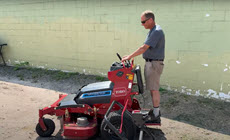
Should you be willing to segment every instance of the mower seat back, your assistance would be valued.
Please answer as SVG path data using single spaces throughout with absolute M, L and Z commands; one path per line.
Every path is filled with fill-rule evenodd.
M 108 103 L 110 103 L 110 101 L 113 89 L 114 84 L 110 81 L 106 81 L 104 82 L 100 82 L 89 84 L 85 86 L 81 89 L 80 90 L 75 99 L 74 99 L 77 104 L 87 104 L 91 106 L 95 104 Z
M 75 96 L 76 98 L 76 94 L 68 94 L 67 96 L 58 103 L 58 105 L 57 109 L 62 108 L 72 107 L 76 107 L 77 105 L 75 101 L 74 100 Z
M 141 70 L 140 66 L 138 64 L 135 69 L 135 71 L 137 79 L 137 83 L 140 95 L 141 94 L 145 93 L 144 92 L 144 88 L 142 79 Z

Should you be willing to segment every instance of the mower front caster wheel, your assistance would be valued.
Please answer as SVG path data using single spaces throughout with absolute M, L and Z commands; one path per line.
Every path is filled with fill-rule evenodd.
M 43 119 L 44 123 L 47 128 L 47 130 L 45 131 L 43 131 L 39 123 L 37 124 L 36 129 L 37 134 L 42 137 L 48 137 L 52 135 L 55 129 L 55 123 L 50 119 Z

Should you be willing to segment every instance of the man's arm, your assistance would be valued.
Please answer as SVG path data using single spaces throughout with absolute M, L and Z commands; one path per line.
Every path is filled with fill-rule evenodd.
M 150 46 L 145 44 L 140 47 L 135 51 L 131 54 L 127 56 L 125 56 L 122 58 L 122 62 L 126 60 L 130 60 L 132 58 L 144 53 Z

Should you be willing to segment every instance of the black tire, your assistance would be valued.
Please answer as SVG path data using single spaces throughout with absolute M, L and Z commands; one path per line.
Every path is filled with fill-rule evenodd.
M 167 138 L 165 136 L 164 132 L 160 129 L 152 128 L 148 128 L 149 132 L 151 132 L 152 136 L 153 134 L 152 138 L 154 139 L 155 138 L 157 140 L 167 140 Z
M 123 126 L 121 135 L 126 137 L 128 140 L 132 140 L 134 139 L 136 130 L 133 124 L 132 119 L 129 118 L 128 115 L 124 115 L 123 122 Z M 101 132 L 101 137 L 105 140 L 120 140 L 120 138 L 111 130 L 109 128 L 106 123 L 104 119 L 103 119 L 100 130 Z M 110 112 L 109 116 L 108 114 L 108 119 L 113 126 L 119 130 L 121 122 L 121 115 L 117 112 Z
M 43 131 L 39 123 L 37 124 L 36 129 L 37 134 L 42 137 L 48 137 L 52 135 L 55 129 L 55 123 L 50 119 L 43 119 L 44 122 L 46 127 L 47 127 L 47 130 L 45 131 Z

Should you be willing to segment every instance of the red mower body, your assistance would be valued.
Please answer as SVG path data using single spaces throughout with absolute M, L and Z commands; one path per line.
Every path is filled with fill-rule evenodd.
M 44 120 L 44 115 L 54 115 L 60 118 L 61 123 L 63 131 L 62 136 L 69 139 L 87 139 L 97 134 L 98 133 L 98 129 L 108 109 L 113 101 L 117 101 L 123 105 L 127 102 L 126 108 L 130 113 L 134 110 L 140 110 L 139 101 L 131 96 L 136 95 L 142 92 L 143 94 L 143 84 L 141 78 L 140 66 L 133 66 L 133 61 L 132 64 L 125 63 L 127 64 L 117 63 L 117 62 L 112 64 L 108 73 L 108 77 L 109 81 L 93 83 L 84 86 L 75 93 L 71 94 L 61 94 L 56 102 L 49 106 L 39 110 L 39 122 L 36 129 L 37 133 L 41 136 L 46 137 L 51 135 L 53 130 L 53 124 L 45 119 Z M 133 85 L 137 85 L 139 87 L 139 91 L 132 91 Z M 120 107 L 115 105 L 112 109 L 112 111 L 116 111 L 120 109 Z M 135 73 L 137 76 L 137 83 L 134 82 Z

